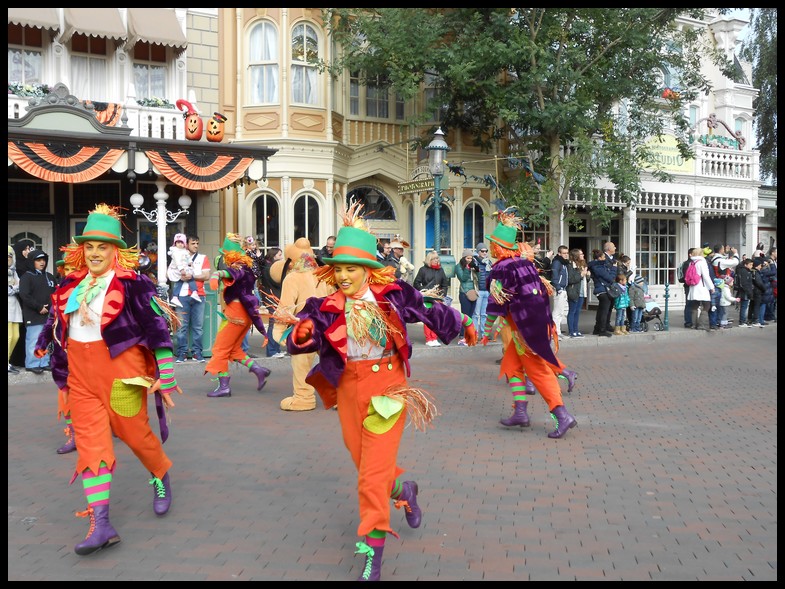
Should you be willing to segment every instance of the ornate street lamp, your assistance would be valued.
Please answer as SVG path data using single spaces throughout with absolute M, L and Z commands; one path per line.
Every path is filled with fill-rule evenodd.
M 441 180 L 444 175 L 446 166 L 446 154 L 450 148 L 444 140 L 444 133 L 439 127 L 434 134 L 434 138 L 426 148 L 429 154 L 429 170 L 434 179 L 434 196 L 433 200 L 434 214 L 434 250 L 441 256 L 441 226 L 440 211 L 442 199 L 441 194 Z
M 131 194 L 130 203 L 134 207 L 133 213 L 143 215 L 149 222 L 157 224 L 157 244 L 158 250 L 157 267 L 158 291 L 160 297 L 168 299 L 168 287 L 166 275 L 167 246 L 166 241 L 166 229 L 167 223 L 173 223 L 182 213 L 189 214 L 188 208 L 192 205 L 192 198 L 186 194 L 179 197 L 178 202 L 181 209 L 175 212 L 171 212 L 166 209 L 166 202 L 169 196 L 165 191 L 166 180 L 160 179 L 155 182 L 158 190 L 154 195 L 157 205 L 157 210 L 148 212 L 141 208 L 144 203 L 144 196 L 138 193 Z

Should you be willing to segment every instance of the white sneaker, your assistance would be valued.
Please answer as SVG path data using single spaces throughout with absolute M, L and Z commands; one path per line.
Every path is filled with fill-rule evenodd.
M 279 352 L 270 357 L 276 359 L 284 358 L 287 355 L 283 352 Z
M 178 297 L 172 297 L 170 301 L 170 303 L 174 306 L 181 308 L 183 307 Z
M 441 343 L 437 340 L 430 340 L 432 341 L 427 341 L 425 345 L 431 347 L 437 347 L 441 346 Z
M 197 292 L 195 291 L 190 294 L 190 295 L 195 301 L 200 302 L 201 302 L 201 298 Z

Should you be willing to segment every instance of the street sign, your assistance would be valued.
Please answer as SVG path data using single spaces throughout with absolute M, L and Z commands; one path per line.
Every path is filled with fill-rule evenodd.
M 435 187 L 434 180 L 432 177 L 427 179 L 398 183 L 398 191 L 399 195 L 414 194 L 426 191 L 433 191 Z

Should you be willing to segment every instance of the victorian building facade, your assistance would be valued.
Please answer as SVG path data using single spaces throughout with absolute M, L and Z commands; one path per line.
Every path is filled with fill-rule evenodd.
M 216 251 L 225 230 L 256 236 L 265 248 L 282 247 L 305 235 L 316 249 L 339 230 L 338 213 L 349 199 L 364 201 L 373 229 L 382 241 L 397 235 L 412 246 L 407 255 L 418 267 L 440 233 L 439 253 L 458 257 L 463 248 L 473 248 L 495 225 L 492 214 L 497 206 L 492 179 L 518 172 L 510 164 L 510 145 L 500 140 L 491 153 L 482 153 L 459 130 L 448 133 L 449 161 L 468 162 L 465 176 L 449 174 L 441 182 L 443 193 L 439 232 L 434 231 L 432 184 L 425 150 L 412 147 L 418 139 L 427 144 L 438 120 L 411 127 L 405 121 L 422 112 L 430 88 L 425 84 L 419 101 L 405 102 L 389 91 L 363 85 L 348 71 L 336 78 L 318 70 L 318 60 L 330 61 L 336 50 L 316 8 L 119 9 L 9 9 L 9 119 L 23 117 L 28 97 L 12 94 L 12 83 L 30 86 L 63 82 L 78 99 L 92 101 L 107 114 L 105 104 L 120 106 L 132 136 L 184 140 L 183 111 L 165 107 L 184 100 L 206 120 L 218 113 L 226 119 L 224 143 L 240 148 L 269 148 L 274 155 L 223 188 L 188 190 L 194 202 L 192 213 L 171 226 L 172 233 L 182 230 L 198 232 L 206 252 Z M 684 161 L 675 155 L 671 138 L 658 139 L 657 150 L 674 181 L 664 184 L 644 174 L 642 192 L 634 208 L 618 201 L 611 185 L 597 183 L 608 204 L 619 212 L 609 229 L 601 228 L 581 202 L 569 202 L 578 209 L 582 227 L 570 226 L 559 218 L 526 234 L 554 250 L 560 243 L 590 251 L 609 239 L 633 259 L 636 269 L 649 280 L 651 296 L 662 299 L 689 247 L 705 243 L 730 243 L 749 255 L 763 234 L 776 237 L 776 228 L 761 222 L 766 209 L 776 208 L 776 191 L 760 191 L 757 151 L 751 149 L 753 102 L 758 92 L 749 83 L 749 66 L 741 64 L 746 80 L 730 81 L 706 63 L 715 91 L 686 106 L 693 127 L 695 159 Z M 138 192 L 150 201 L 161 190 L 178 197 L 184 187 L 165 175 L 153 160 L 136 157 L 131 180 L 127 163 L 87 183 L 48 182 L 16 167 L 9 168 L 9 240 L 32 231 L 50 251 L 68 241 L 86 217 L 87 208 L 107 195 L 129 209 L 130 194 Z M 735 57 L 744 20 L 716 16 L 705 22 L 683 22 L 682 26 L 702 27 L 716 46 Z M 150 20 L 136 11 L 165 10 L 172 26 L 144 27 Z M 150 240 L 150 227 L 135 218 L 130 225 L 130 242 Z M 670 288 L 670 305 L 682 307 L 682 289 Z M 81 11 L 107 11 L 104 19 L 87 18 Z M 12 57 L 24 64 L 19 74 L 11 69 Z M 89 24 L 118 21 L 111 28 Z M 663 72 L 663 88 L 669 88 L 668 73 Z

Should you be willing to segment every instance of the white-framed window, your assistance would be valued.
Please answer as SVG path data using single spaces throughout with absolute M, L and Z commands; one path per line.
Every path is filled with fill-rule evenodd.
M 393 103 L 393 114 L 394 120 L 403 120 L 405 115 L 405 103 L 403 97 L 399 94 L 393 94 L 391 90 L 387 88 L 383 79 L 379 76 L 372 82 L 365 85 L 361 83 L 359 72 L 351 72 L 349 78 L 349 112 L 350 116 L 391 119 L 390 104 Z
M 470 203 L 464 208 L 463 217 L 463 248 L 474 249 L 477 243 L 485 241 L 484 218 L 484 212 L 481 206 L 477 203 Z
M 154 97 L 167 98 L 167 79 L 168 63 L 166 46 L 144 42 L 137 42 L 134 48 L 133 76 L 137 98 L 149 99 Z
M 366 88 L 366 116 L 376 118 L 389 118 L 389 91 L 385 86 L 381 77 L 377 76 L 375 79 L 369 82 Z
M 279 66 L 278 43 L 278 31 L 272 23 L 267 21 L 262 21 L 252 27 L 249 37 L 249 64 L 248 68 L 249 92 L 249 103 L 254 104 L 279 104 Z
M 349 97 L 350 115 L 356 116 L 360 116 L 360 93 L 361 87 L 359 79 L 359 75 L 356 71 L 350 74 L 349 93 Z
M 320 209 L 319 202 L 315 196 L 308 194 L 303 194 L 296 198 L 294 204 L 294 236 L 295 240 L 301 237 L 306 237 L 313 244 L 317 244 L 321 243 L 319 227 Z
M 254 202 L 255 228 L 255 234 L 259 242 L 261 242 L 263 251 L 267 253 L 269 249 L 274 248 L 283 249 L 279 219 L 281 218 L 279 202 L 275 196 L 271 194 L 265 193 L 257 198 Z
M 695 128 L 698 122 L 699 116 L 699 107 L 694 105 L 689 107 L 689 119 L 691 128 Z
M 439 78 L 436 74 L 426 73 L 424 77 L 424 107 L 426 111 L 431 117 L 431 122 L 441 122 L 444 118 L 444 114 L 446 111 L 446 105 L 437 105 L 435 101 L 439 88 Z
M 71 89 L 73 94 L 79 98 L 85 100 L 108 102 L 110 98 L 107 80 L 108 63 L 107 56 L 107 39 L 79 34 L 74 34 L 71 40 Z
M 292 102 L 296 103 L 314 105 L 318 105 L 318 75 L 317 64 L 320 57 L 318 36 L 315 28 L 306 23 L 297 23 L 292 30 L 291 47 L 292 54 L 291 59 L 291 84 Z
M 677 224 L 680 220 L 673 218 L 637 218 L 636 245 L 636 260 L 637 274 L 642 275 L 650 286 L 676 283 L 676 265 L 682 261 L 677 256 Z
M 43 30 L 35 27 L 29 27 L 8 23 L 8 81 L 23 84 L 41 84 L 43 77 Z

